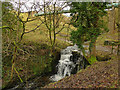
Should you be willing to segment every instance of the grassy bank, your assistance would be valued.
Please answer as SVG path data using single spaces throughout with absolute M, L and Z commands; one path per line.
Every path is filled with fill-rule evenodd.
M 32 76 L 38 77 L 42 75 L 53 73 L 55 73 L 54 72 L 60 56 L 60 51 L 70 45 L 72 44 L 68 43 L 70 35 L 70 33 L 72 30 L 76 30 L 76 28 L 71 25 L 70 24 L 69 28 L 64 28 L 58 35 L 57 33 L 56 40 L 55 49 L 52 56 L 50 55 L 51 50 L 49 49 L 51 48 L 50 43 L 48 30 L 44 24 L 42 24 L 39 28 L 32 32 L 25 34 L 21 43 L 20 48 L 29 53 L 25 53 L 19 52 L 21 54 L 17 55 L 17 59 L 15 61 L 15 67 L 19 74 L 19 75 L 23 81 L 27 81 L 28 79 L 34 77 Z M 8 87 L 9 87 L 16 84 L 20 81 L 18 77 L 18 75 L 14 70 L 13 74 L 13 78 L 11 80 L 12 61 L 11 63 L 12 57 L 11 55 L 10 55 L 3 59 L 3 88 L 7 86 Z M 100 35 L 97 39 L 96 45 L 104 47 L 104 41 L 107 40 L 118 40 L 118 34 L 117 29 L 112 33 L 110 32 Z M 40 24 L 42 22 L 38 19 L 35 20 L 27 23 L 26 24 L 26 31 L 28 31 L 33 30 L 36 26 Z M 107 55 L 109 51 L 107 53 L 105 52 L 97 52 L 97 55 L 101 56 L 103 59 L 106 53 Z M 63 21 L 61 21 L 61 26 L 62 28 L 62 23 L 67 21 L 69 19 L 64 16 Z M 103 63 L 95 63 L 100 67 L 99 71 L 100 71 L 102 66 L 99 66 Z M 109 62 L 113 67 L 113 68 L 117 69 L 114 66 L 116 62 L 115 61 L 114 65 L 110 62 Z M 27 14 L 25 14 L 27 13 L 23 14 L 24 19 L 25 19 Z M 95 69 L 95 70 L 97 74 L 97 69 L 93 68 L 91 69 Z M 88 72 L 91 71 L 89 68 Z M 57 31 L 60 29 L 58 28 L 56 31 Z M 68 27 L 68 24 L 65 26 Z M 86 78 L 83 75 L 84 79 Z M 106 62 L 108 66 L 109 66 L 107 62 Z M 62 87 L 60 86 L 58 85 L 58 87 Z M 117 74 L 116 70 L 115 73 Z M 106 69 L 106 67 L 103 68 Z M 111 78 L 111 77 L 112 76 L 108 77 Z M 86 72 L 87 74 L 87 69 Z M 115 82 L 116 84 L 116 79 Z M 66 83 L 69 81 L 65 82 Z M 99 49 L 101 49 L 100 47 Z M 114 57 L 113 55 L 112 57 Z M 69 82 L 71 82 L 70 80 Z M 71 84 L 73 84 L 72 82 Z M 86 85 L 88 85 L 87 83 Z M 88 84 L 90 85 L 92 84 Z M 49 87 L 48 85 L 47 87 Z M 92 86 L 88 86 L 90 87 Z M 113 87 L 115 87 L 114 85 Z M 111 75 L 111 72 L 110 73 Z M 94 76 L 94 73 L 93 74 Z M 80 76 L 81 78 L 81 75 Z

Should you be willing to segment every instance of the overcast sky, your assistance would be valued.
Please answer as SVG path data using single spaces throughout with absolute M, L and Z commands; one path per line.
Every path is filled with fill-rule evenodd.
M 43 4 L 43 2 L 44 0 L 20 0 L 21 3 L 25 3 L 25 5 L 21 5 L 21 10 L 22 12 L 28 12 L 28 11 L 31 11 L 31 9 L 30 9 L 33 4 L 35 2 L 35 3 L 40 5 Z M 16 4 L 19 3 L 19 0 L 12 0 L 10 2 L 12 2 L 15 8 L 18 8 L 19 7 L 19 4 Z M 63 1 L 62 0 L 45 0 L 45 1 L 53 2 L 56 1 L 60 4 L 57 5 L 62 4 Z M 70 8 L 69 6 L 63 9 L 63 10 L 69 10 Z M 113 2 L 113 1 L 117 1 L 118 2 L 119 0 L 107 0 L 107 1 L 112 1 Z M 68 13 L 63 15 L 64 15 L 70 16 L 70 14 Z M 39 11 L 39 5 L 36 10 Z M 82 1 L 82 0 L 77 0 L 77 1 Z M 1 1 L 5 1 L 5 0 L 1 0 Z M 95 0 L 92 0 L 92 1 L 95 1 Z M 35 11 L 32 9 L 32 11 Z M 105 0 L 103 0 L 104 2 Z M 71 1 L 74 1 L 74 0 Z M 84 0 L 84 1 L 86 1 Z M 25 6 L 26 5 L 26 7 Z M 26 7 L 28 7 L 26 8 Z
M 21 3 L 25 3 L 25 5 L 21 5 L 21 10 L 22 12 L 28 12 L 28 11 L 31 11 L 31 7 L 32 7 L 33 3 L 36 3 L 36 6 L 38 4 L 38 5 L 42 5 L 43 4 L 43 0 L 20 0 Z M 19 7 L 19 4 L 16 3 L 19 3 L 19 0 L 9 1 L 14 4 L 13 4 L 15 8 L 18 8 Z M 58 5 L 62 4 L 63 3 L 63 1 L 59 1 L 57 0 L 57 3 L 59 3 Z M 70 8 L 68 5 L 66 8 L 64 8 L 63 10 L 69 10 Z M 45 1 L 49 1 L 49 2 L 52 1 L 54 3 L 56 0 L 45 0 Z M 36 10 L 39 11 L 40 8 L 39 8 L 39 6 L 37 6 Z M 67 14 L 63 14 L 69 16 L 71 15 L 68 13 Z M 34 11 L 34 9 L 32 9 L 32 11 Z M 25 7 L 25 5 L 27 6 Z M 26 8 L 26 7 L 28 7 Z

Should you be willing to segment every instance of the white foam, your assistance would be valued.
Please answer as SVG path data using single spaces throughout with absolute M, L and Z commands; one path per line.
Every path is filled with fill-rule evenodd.
M 72 60 L 71 62 L 70 59 L 71 55 L 72 57 L 72 51 L 75 50 L 73 51 L 78 51 L 78 46 L 76 45 L 72 46 L 70 46 L 65 49 L 61 51 L 61 56 L 59 62 L 57 66 L 58 69 L 57 74 L 54 75 L 50 77 L 50 80 L 54 81 L 58 81 L 62 79 L 63 78 L 68 75 L 69 77 L 71 74 L 72 69 L 76 66 L 75 65 Z

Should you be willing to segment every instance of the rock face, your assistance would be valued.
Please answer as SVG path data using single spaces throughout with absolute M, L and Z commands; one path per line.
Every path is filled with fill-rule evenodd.
M 54 75 L 50 77 L 50 80 L 55 81 L 57 81 L 65 77 L 66 76 L 70 76 L 72 72 L 73 73 L 76 73 L 77 71 L 86 67 L 85 64 L 86 64 L 85 61 L 86 61 L 84 57 L 83 58 L 82 54 L 79 49 L 77 45 L 73 45 L 75 46 L 69 46 L 65 49 L 61 51 L 61 56 L 59 62 L 57 66 L 58 69 L 57 74 Z

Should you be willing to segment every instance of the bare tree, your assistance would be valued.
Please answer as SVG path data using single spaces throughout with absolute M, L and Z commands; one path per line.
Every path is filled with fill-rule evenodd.
M 11 26 L 6 24 L 1 28 L 9 30 L 7 31 L 8 32 L 3 34 L 5 34 L 4 45 L 6 47 L 4 51 L 3 49 L 4 56 L 3 57 L 4 59 L 8 57 L 6 56 L 11 56 L 12 61 L 11 78 L 12 81 L 13 75 L 14 70 L 22 83 L 23 81 L 21 75 L 18 71 L 16 66 L 17 60 L 19 60 L 22 59 L 23 61 L 28 59 L 31 55 L 29 51 L 24 50 L 23 48 L 27 47 L 26 46 L 22 44 L 22 42 L 24 35 L 34 31 L 37 30 L 43 23 L 47 27 L 49 35 L 51 46 L 51 53 L 54 48 L 56 40 L 56 35 L 62 31 L 66 26 L 66 22 L 62 22 L 63 17 L 62 13 L 58 13 L 63 10 L 67 5 L 66 3 L 61 3 L 61 4 L 57 2 L 46 2 L 39 4 L 41 3 L 35 2 L 31 2 L 32 5 L 30 6 L 25 3 L 29 1 L 30 0 L 23 2 L 19 0 L 19 2 L 13 2 L 15 6 L 16 6 L 14 10 L 11 10 L 12 13 L 14 13 L 16 21 L 16 22 L 11 21 L 8 21 L 15 24 L 15 27 L 11 27 Z M 29 30 L 27 30 L 26 25 L 28 23 L 39 19 L 41 22 L 39 24 Z M 44 15 L 39 17 L 31 17 L 31 14 L 34 12 L 32 11 L 36 11 L 36 12 L 40 11 L 44 13 Z M 21 15 L 23 14 L 22 8 L 26 9 L 27 14 L 27 18 L 25 15 L 26 18 L 23 18 L 25 17 Z M 25 70 L 26 72 L 26 82 L 27 80 L 27 70 Z M 24 69 L 27 69 L 27 62 L 25 61 L 26 68 Z M 18 56 L 21 56 L 20 59 L 18 59 Z M 16 32 L 15 33 L 15 34 L 12 33 Z M 14 34 L 14 38 L 13 36 Z
M 44 1 L 42 5 L 38 5 L 42 7 L 39 8 L 41 8 L 39 12 L 44 13 L 41 15 L 42 14 L 38 15 L 40 20 L 43 22 L 44 22 L 44 23 L 48 30 L 49 34 L 49 38 L 51 46 L 51 50 L 54 50 L 54 48 L 56 41 L 56 35 L 60 33 L 66 26 L 66 24 L 69 24 L 62 20 L 65 19 L 63 15 L 63 12 L 61 11 L 65 10 L 63 9 L 69 5 L 65 2 L 62 3 L 54 1 L 54 2 L 45 1 L 45 0 Z M 51 52 L 52 54 L 52 51 Z
M 29 33 L 36 30 L 40 27 L 43 22 L 38 25 L 37 25 L 33 28 L 31 30 L 27 30 L 26 32 L 26 23 L 28 23 L 37 19 L 39 18 L 37 17 L 30 18 L 31 14 L 31 13 L 28 12 L 31 12 L 36 10 L 36 6 L 34 2 L 30 3 L 33 4 L 29 7 L 30 6 L 25 3 L 27 2 L 22 2 L 19 0 L 19 2 L 13 2 L 13 4 L 17 7 L 15 7 L 8 12 L 10 12 L 14 13 L 15 18 L 16 16 L 14 23 L 11 16 L 8 16 L 10 17 L 6 19 L 6 17 L 4 18 L 7 20 L 4 24 L 4 26 L 2 26 L 3 31 L 5 28 L 5 32 L 6 32 L 8 33 L 3 33 L 3 52 L 2 50 L 3 55 L 3 59 L 7 58 L 9 55 L 12 59 L 11 76 L 10 82 L 12 80 L 13 76 L 13 72 L 15 71 L 19 78 L 21 82 L 23 82 L 22 78 L 21 78 L 19 73 L 16 67 L 16 64 L 18 57 L 16 57 L 21 55 L 22 59 L 26 60 L 27 59 L 32 55 L 27 51 L 23 49 L 24 45 L 22 44 L 22 40 L 25 34 Z M 27 18 L 24 18 L 24 16 L 22 16 L 22 10 L 23 6 L 27 11 Z M 7 13 L 5 13 L 6 15 L 3 16 L 6 16 L 7 15 Z M 7 24 L 10 22 L 10 25 Z M 26 65 L 27 65 L 26 61 L 25 64 Z M 27 74 L 27 72 L 25 73 Z M 27 77 L 27 75 L 25 76 Z

